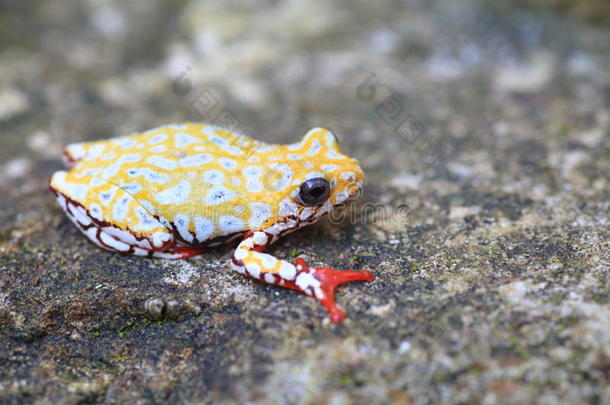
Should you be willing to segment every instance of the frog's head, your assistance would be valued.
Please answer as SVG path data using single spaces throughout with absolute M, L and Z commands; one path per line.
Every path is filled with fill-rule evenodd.
M 364 174 L 358 161 L 341 153 L 337 139 L 332 132 L 321 128 L 312 128 L 300 142 L 283 146 L 280 154 L 275 154 L 270 159 L 277 161 L 268 164 L 268 171 L 264 181 L 269 199 L 273 199 L 277 209 L 268 229 L 270 233 L 277 235 L 293 230 L 314 222 L 322 216 L 360 194 L 364 179 Z

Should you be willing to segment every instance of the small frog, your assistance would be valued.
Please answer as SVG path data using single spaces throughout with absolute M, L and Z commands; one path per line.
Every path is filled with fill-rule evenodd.
M 101 141 L 70 144 L 64 151 L 64 161 L 71 170 L 55 172 L 49 185 L 60 205 L 75 225 L 94 243 L 101 248 L 119 253 L 171 259 L 182 259 L 205 252 L 212 247 L 237 244 L 231 263 L 232 268 L 240 273 L 267 283 L 289 288 L 314 297 L 326 307 L 333 323 L 342 321 L 346 315 L 335 305 L 334 291 L 337 286 L 348 281 L 374 281 L 374 276 L 368 271 L 340 271 L 327 267 L 310 267 L 299 257 L 294 264 L 264 253 L 265 249 L 283 235 L 314 222 L 338 206 L 342 205 L 360 192 L 365 177 L 358 162 L 340 152 L 336 138 L 329 130 L 312 128 L 300 142 L 287 145 L 269 144 L 207 124 L 184 123 L 164 126 L 141 133 Z

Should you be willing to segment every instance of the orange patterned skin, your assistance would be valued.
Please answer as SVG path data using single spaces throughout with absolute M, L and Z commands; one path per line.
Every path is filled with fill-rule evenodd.
M 309 131 L 300 142 L 287 145 L 268 144 L 207 124 L 184 123 L 165 126 L 137 134 L 94 142 L 71 144 L 64 150 L 64 160 L 70 170 L 56 172 L 51 178 L 50 187 L 60 205 L 75 225 L 94 243 L 102 248 L 120 253 L 171 259 L 182 259 L 205 252 L 210 247 L 238 243 L 231 264 L 234 270 L 267 283 L 294 289 L 317 299 L 326 307 L 333 322 L 340 322 L 346 316 L 334 304 L 334 288 L 342 282 L 375 279 L 369 271 L 339 271 L 325 267 L 310 267 L 297 258 L 296 265 L 264 253 L 265 248 L 285 234 L 312 223 L 338 206 L 346 203 L 361 191 L 364 175 L 357 161 L 341 153 L 334 135 L 326 129 L 316 128 Z

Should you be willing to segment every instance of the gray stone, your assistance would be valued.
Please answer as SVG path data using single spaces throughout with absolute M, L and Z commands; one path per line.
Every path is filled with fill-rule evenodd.
M 178 402 L 193 403 L 610 403 L 610 97 L 610 9 L 604 1 L 461 1 L 350 2 L 349 8 L 330 1 L 265 2 L 254 7 L 234 2 L 212 3 L 186 0 L 134 2 L 35 1 L 6 3 L 0 12 L 0 378 L 0 403 Z M 363 197 L 343 212 L 281 239 L 270 251 L 280 258 L 298 255 L 339 268 L 371 269 L 378 277 L 374 284 L 350 284 L 339 289 L 336 299 L 349 315 L 341 325 L 330 324 L 322 307 L 306 296 L 253 281 L 229 270 L 230 249 L 221 249 L 180 263 L 111 254 L 95 248 L 69 222 L 46 190 L 50 174 L 61 167 L 60 150 L 69 142 L 99 139 L 186 120 L 213 121 L 226 110 L 240 121 L 240 129 L 261 140 L 282 143 L 297 141 L 311 126 L 328 126 L 339 136 L 342 149 L 359 159 L 368 177 Z M 212 111 L 205 110 L 202 93 L 218 101 Z

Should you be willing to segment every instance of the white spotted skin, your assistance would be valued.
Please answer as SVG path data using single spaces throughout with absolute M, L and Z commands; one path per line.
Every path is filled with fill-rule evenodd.
M 296 275 L 296 269 L 294 265 L 285 261 L 281 263 L 279 271 L 279 274 L 283 280 L 293 281 Z
M 296 278 L 295 284 L 302 290 L 306 292 L 309 295 L 315 294 L 317 298 L 322 298 L 323 294 L 320 288 L 321 284 L 320 281 L 316 279 L 313 275 L 308 272 L 301 272 Z
M 94 142 L 68 145 L 64 157 L 72 169 L 55 173 L 49 185 L 55 194 L 82 207 L 68 215 L 85 228 L 89 222 L 123 231 L 110 235 L 119 242 L 145 250 L 167 249 L 177 240 L 187 246 L 217 245 L 250 231 L 265 231 L 270 235 L 264 245 L 271 243 L 284 234 L 309 224 L 355 195 L 362 185 L 364 176 L 357 161 L 341 153 L 335 138 L 329 131 L 319 128 L 311 129 L 300 142 L 287 145 L 266 144 L 207 124 L 184 123 L 156 128 L 142 133 Z M 314 177 L 323 177 L 333 186 L 327 203 L 312 207 L 304 207 L 296 197 L 303 182 Z M 110 248 L 124 252 L 124 246 L 116 244 Z
M 277 284 L 281 286 L 292 288 L 320 300 L 327 298 L 324 292 L 322 283 L 316 276 L 317 268 L 304 268 L 300 265 L 296 266 L 286 261 L 278 259 L 271 255 L 261 252 L 272 239 L 266 232 L 259 231 L 248 234 L 246 238 L 236 248 L 232 262 L 232 268 L 238 272 L 269 284 Z
M 365 178 L 357 161 L 341 153 L 334 135 L 323 128 L 313 128 L 299 142 L 288 145 L 267 144 L 206 124 L 185 123 L 165 126 L 137 134 L 96 142 L 72 144 L 65 149 L 64 161 L 70 170 L 56 172 L 51 178 L 50 187 L 62 209 L 78 229 L 98 247 L 114 252 L 168 259 L 181 259 L 202 253 L 208 248 L 238 242 L 230 266 L 239 273 L 267 283 L 296 290 L 315 298 L 326 307 L 333 322 L 339 322 L 346 316 L 334 305 L 334 286 L 347 281 L 371 281 L 375 278 L 368 272 L 341 272 L 325 267 L 308 267 L 302 259 L 297 259 L 295 265 L 264 252 L 265 248 L 284 235 L 311 223 L 358 195 Z M 299 195 L 304 181 L 320 177 L 327 181 L 330 191 L 326 200 L 307 207 Z

